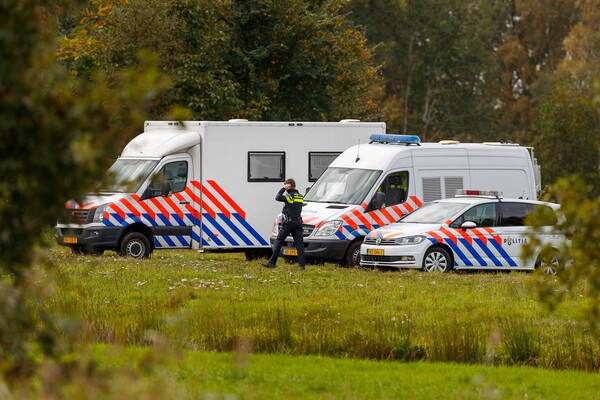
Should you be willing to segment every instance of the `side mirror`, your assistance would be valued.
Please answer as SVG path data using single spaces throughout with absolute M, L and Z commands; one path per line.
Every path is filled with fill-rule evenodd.
M 469 229 L 473 229 L 477 227 L 477 225 L 475 222 L 471 221 L 465 221 L 461 226 L 462 229 L 465 230 Z
M 369 204 L 366 211 L 370 211 L 382 208 L 383 206 L 386 202 L 386 197 L 385 193 L 381 192 L 376 192 Z

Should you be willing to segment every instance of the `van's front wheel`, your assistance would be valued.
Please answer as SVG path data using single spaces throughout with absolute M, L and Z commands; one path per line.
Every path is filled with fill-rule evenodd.
M 360 248 L 363 241 L 359 239 L 351 243 L 348 249 L 344 260 L 345 266 L 350 267 L 360 267 Z
M 122 256 L 138 258 L 146 258 L 150 256 L 151 250 L 150 244 L 148 238 L 144 235 L 140 233 L 136 232 L 131 232 L 126 235 L 122 240 L 119 249 L 119 255 Z

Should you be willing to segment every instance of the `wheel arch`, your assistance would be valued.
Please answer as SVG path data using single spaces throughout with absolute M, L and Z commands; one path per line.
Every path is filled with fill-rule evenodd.
M 124 229 L 119 240 L 119 245 L 127 234 L 131 232 L 135 232 L 143 234 L 148 239 L 152 251 L 155 250 L 155 245 L 153 237 L 154 236 L 153 232 L 149 227 L 144 224 L 140 223 L 136 223 L 128 226 Z
M 437 242 L 426 248 L 424 252 L 423 251 L 419 266 L 420 265 L 422 265 L 424 261 L 425 255 L 430 249 L 438 248 L 442 248 L 443 249 L 447 252 L 450 257 L 451 269 L 455 269 L 455 255 L 453 251 L 450 246 L 444 243 Z

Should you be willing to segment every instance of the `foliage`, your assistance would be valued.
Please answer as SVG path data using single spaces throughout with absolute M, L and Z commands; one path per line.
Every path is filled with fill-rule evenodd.
M 562 217 L 554 230 L 556 234 L 564 235 L 569 240 L 562 243 L 558 249 L 563 267 L 558 272 L 555 280 L 541 279 L 537 286 L 541 300 L 552 309 L 556 309 L 559 303 L 564 303 L 572 295 L 575 288 L 583 286 L 586 304 L 581 306 L 585 311 L 586 318 L 598 334 L 600 334 L 600 260 L 598 256 L 600 252 L 600 227 L 597 223 L 600 219 L 600 198 L 593 195 L 598 189 L 581 178 L 560 178 L 556 184 L 552 185 L 549 195 L 561 204 L 561 211 Z M 525 255 L 531 257 L 534 249 L 540 244 L 534 236 L 525 248 Z M 544 215 L 534 215 L 530 218 L 543 220 Z
M 600 183 L 600 172 L 598 168 L 598 162 L 600 155 L 600 109 L 593 103 L 591 94 L 586 95 L 574 89 L 570 79 L 564 79 L 558 82 L 552 91 L 544 97 L 538 106 L 538 114 L 531 134 L 533 143 L 542 168 L 542 175 L 543 183 L 548 185 L 560 178 L 575 174 L 579 174 L 588 184 L 598 187 Z
M 488 1 L 455 1 L 451 2 L 436 0 L 403 1 L 391 0 L 376 2 L 365 0 L 354 0 L 350 2 L 353 20 L 365 25 L 369 40 L 379 44 L 376 54 L 377 61 L 383 63 L 383 73 L 385 81 L 385 96 L 382 100 L 386 106 L 388 124 L 393 132 L 420 134 L 423 140 L 445 138 L 449 135 L 459 135 L 464 139 L 485 138 L 497 119 L 494 109 L 493 86 L 498 69 L 494 49 L 500 39 L 500 21 L 494 20 L 496 6 Z
M 40 291 L 32 291 L 32 282 L 36 277 L 29 268 L 33 262 L 41 262 L 38 251 L 43 229 L 54 224 L 57 214 L 68 198 L 77 198 L 96 181 L 128 138 L 130 126 L 141 126 L 145 112 L 143 105 L 161 86 L 155 58 L 143 57 L 137 71 L 123 69 L 112 87 L 107 86 L 99 74 L 92 82 L 73 79 L 56 61 L 54 56 L 56 49 L 54 15 L 40 2 L 32 0 L 17 1 L 6 0 L 1 3 L 2 23 L 0 28 L 0 174 L 0 270 L 2 277 L 0 284 L 0 302 L 2 309 L 0 316 L 0 371 L 10 376 L 28 374 L 39 351 L 52 352 L 55 347 L 52 319 L 30 307 Z
M 576 5 L 576 0 L 518 0 L 504 2 L 502 17 L 505 25 L 502 43 L 498 48 L 498 53 L 501 69 L 498 79 L 499 85 L 499 99 L 502 109 L 502 122 L 505 128 L 515 133 L 516 138 L 520 138 L 533 121 L 535 113 L 535 96 L 532 92 L 541 76 L 553 73 L 565 55 L 563 41 L 577 21 L 579 9 Z
M 367 97 L 377 82 L 377 68 L 371 66 L 371 52 L 362 33 L 347 20 L 341 9 L 342 0 L 308 2 L 293 0 L 212 1 L 202 0 L 140 1 L 112 1 L 105 5 L 104 1 L 96 0 L 81 23 L 63 43 L 62 57 L 75 73 L 83 75 L 99 69 L 110 75 L 131 64 L 132 48 L 150 48 L 159 52 L 162 70 L 174 79 L 174 90 L 160 100 L 161 105 L 183 104 L 193 111 L 195 119 L 216 119 L 243 118 L 259 120 L 333 120 L 350 117 L 368 119 L 376 116 L 377 108 Z M 155 111 L 160 117 L 160 106 Z

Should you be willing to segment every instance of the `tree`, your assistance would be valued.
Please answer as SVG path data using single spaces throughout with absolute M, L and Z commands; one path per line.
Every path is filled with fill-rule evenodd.
M 384 101 L 389 128 L 396 132 L 420 134 L 423 140 L 459 135 L 464 139 L 483 138 L 497 128 L 491 85 L 495 83 L 495 61 L 494 46 L 499 40 L 498 22 L 494 20 L 495 6 L 487 1 L 458 1 L 450 2 L 437 0 L 413 1 L 388 0 L 384 1 L 352 0 L 349 6 L 352 18 L 358 23 L 365 25 L 369 40 L 376 45 L 376 60 L 382 64 L 385 83 Z
M 556 84 L 552 92 L 548 94 L 541 100 L 531 134 L 533 143 L 542 168 L 542 175 L 543 183 L 547 185 L 555 182 L 559 178 L 577 174 L 588 183 L 596 186 L 600 183 L 598 165 L 600 154 L 600 110 L 595 106 L 591 95 L 584 96 L 573 88 L 571 79 L 564 78 Z
M 58 63 L 55 56 L 57 42 L 53 15 L 43 2 L 32 0 L 4 0 L 0 5 L 0 12 L 3 16 L 0 32 L 0 175 L 0 267 L 3 278 L 0 285 L 0 373 L 9 378 L 26 376 L 35 366 L 36 353 L 31 351 L 31 343 L 36 343 L 45 354 L 52 354 L 57 337 L 51 319 L 32 308 L 30 298 L 37 295 L 31 281 L 31 266 L 34 260 L 38 261 L 43 230 L 55 223 L 58 210 L 63 209 L 66 199 L 79 197 L 97 180 L 130 135 L 129 126 L 141 126 L 146 111 L 143 105 L 161 86 L 155 58 L 147 57 L 135 70 L 123 70 L 110 88 L 99 75 L 93 80 L 75 80 Z M 54 6 L 61 6 L 63 2 L 53 2 Z
M 179 103 L 190 108 L 196 119 L 214 119 L 243 118 L 269 120 L 332 120 L 351 117 L 367 119 L 377 116 L 377 108 L 367 98 L 377 83 L 377 69 L 371 64 L 371 52 L 361 31 L 351 24 L 342 12 L 343 0 L 317 1 L 282 0 L 218 1 L 199 0 L 141 1 L 112 1 L 106 6 L 98 0 L 93 3 L 96 8 L 70 36 L 63 49 L 65 61 L 79 74 L 98 69 L 112 74 L 131 63 L 131 48 L 149 47 L 160 53 L 161 68 L 174 79 L 174 90 L 160 100 L 160 106 Z M 81 45 L 89 42 L 94 43 L 94 50 Z M 156 29 L 140 29 L 136 26 L 153 27 L 156 19 Z
M 598 334 L 600 334 L 600 260 L 597 256 L 600 252 L 600 227 L 597 223 L 600 219 L 600 199 L 597 195 L 597 189 L 579 177 L 574 176 L 566 178 L 561 178 L 550 188 L 549 197 L 561 204 L 561 217 L 553 233 L 563 235 L 570 240 L 560 243 L 558 256 L 562 267 L 558 269 L 555 279 L 550 280 L 545 277 L 540 277 L 537 281 L 538 292 L 541 300 L 553 311 L 569 294 L 572 289 L 583 283 L 588 302 L 585 308 L 587 319 Z M 540 243 L 533 234 L 530 241 L 524 248 L 524 257 L 531 257 L 535 254 L 535 250 L 539 250 Z M 543 225 L 548 216 L 541 213 L 528 217 Z M 548 246 L 543 251 L 551 251 Z
M 531 137 L 542 165 L 542 177 L 545 183 L 553 183 L 560 177 L 577 174 L 588 183 L 597 186 L 600 182 L 599 164 L 600 156 L 600 112 L 594 100 L 594 82 L 600 80 L 600 7 L 596 1 L 580 0 L 577 4 L 581 12 L 580 20 L 571 30 L 564 41 L 565 55 L 550 78 L 547 93 L 541 93 Z
M 499 103 L 502 113 L 502 123 L 506 130 L 514 132 L 518 140 L 522 134 L 532 124 L 535 113 L 535 96 L 532 92 L 541 75 L 553 73 L 564 56 L 563 41 L 577 20 L 578 10 L 574 0 L 505 0 L 502 17 L 504 22 L 503 40 L 497 50 L 500 60 L 501 71 L 498 77 L 499 93 Z

